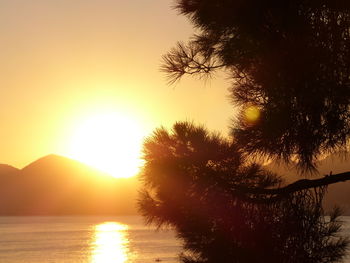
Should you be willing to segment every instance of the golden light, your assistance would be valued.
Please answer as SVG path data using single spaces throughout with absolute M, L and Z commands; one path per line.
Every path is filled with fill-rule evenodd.
M 130 254 L 128 247 L 129 241 L 127 235 L 128 226 L 119 223 L 111 222 L 106 222 L 95 227 L 95 233 L 94 240 L 92 245 L 93 247 L 91 263 L 120 263 L 129 262 L 130 258 L 129 254 Z
M 68 155 L 72 158 L 85 163 L 107 173 L 115 177 L 122 177 L 126 178 L 136 175 L 142 163 L 140 157 L 143 138 L 143 130 L 140 124 L 135 120 L 127 115 L 116 112 L 104 112 L 90 115 L 77 124 L 70 142 L 70 149 Z
M 244 110 L 244 116 L 247 122 L 252 123 L 256 122 L 260 117 L 260 109 L 256 106 L 253 105 L 248 107 Z

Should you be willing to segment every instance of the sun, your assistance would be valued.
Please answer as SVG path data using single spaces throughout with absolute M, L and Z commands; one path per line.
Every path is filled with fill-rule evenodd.
M 131 177 L 137 174 L 142 163 L 140 156 L 143 138 L 144 136 L 142 127 L 136 120 L 127 115 L 116 112 L 106 112 L 93 114 L 87 117 L 80 122 L 76 124 L 70 143 L 69 156 L 77 160 L 85 163 L 109 174 L 117 178 L 126 178 Z

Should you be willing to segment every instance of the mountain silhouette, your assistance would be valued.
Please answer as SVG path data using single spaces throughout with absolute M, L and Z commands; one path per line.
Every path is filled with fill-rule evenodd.
M 320 160 L 316 163 L 318 170 L 318 174 L 300 174 L 300 171 L 297 170 L 293 164 L 289 164 L 289 165 L 281 163 L 273 162 L 264 167 L 274 172 L 283 177 L 286 181 L 290 183 L 303 178 L 312 179 L 320 178 L 331 173 L 334 174 L 350 171 L 350 154 L 340 153 L 338 154 L 334 154 L 327 157 L 322 160 Z M 330 211 L 333 207 L 337 206 L 341 208 L 345 215 L 350 215 L 350 180 L 345 182 L 339 182 L 335 184 L 329 185 L 324 199 L 324 207 L 325 211 Z
M 0 164 L 0 177 L 3 176 L 14 174 L 20 171 L 20 170 L 12 166 L 5 164 Z
M 31 163 L 21 170 L 6 164 L 0 164 L 0 215 L 117 215 L 136 214 L 136 203 L 139 181 L 137 177 L 127 178 L 115 178 L 89 166 L 63 156 L 55 155 L 48 155 Z M 350 215 L 350 181 L 329 185 L 325 198 L 324 205 L 326 212 L 336 205 L 341 207 L 346 215 Z M 341 157 L 332 155 L 318 162 L 319 174 L 306 176 L 312 179 L 321 177 L 331 172 L 334 174 L 350 170 L 349 156 L 343 154 Z M 264 167 L 284 177 L 288 183 L 303 178 L 292 165 L 280 164 L 273 162 Z
M 20 170 L 7 165 L 0 165 L 0 215 L 115 215 L 136 214 L 135 206 L 137 195 L 138 180 L 136 177 L 130 178 L 114 178 L 100 171 L 74 160 L 62 156 L 54 155 L 48 155 L 33 162 Z

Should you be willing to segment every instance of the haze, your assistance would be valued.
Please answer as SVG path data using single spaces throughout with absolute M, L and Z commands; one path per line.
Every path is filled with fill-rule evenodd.
M 1 102 L 0 119 L 2 126 L 0 130 L 0 163 L 6 163 L 20 168 L 40 157 L 53 153 L 70 157 L 70 141 L 79 122 L 100 111 L 116 111 L 138 122 L 142 127 L 142 133 L 146 136 L 156 127 L 162 125 L 169 127 L 177 120 L 194 120 L 207 126 L 211 129 L 226 131 L 232 112 L 227 96 L 226 83 L 214 79 L 207 83 L 199 82 L 195 79 L 185 79 L 175 86 L 167 87 L 165 77 L 159 70 L 161 56 L 180 40 L 186 41 L 194 31 L 185 18 L 177 15 L 171 8 L 172 1 L 157 0 L 153 1 L 134 0 L 130 1 L 92 0 L 77 1 L 59 0 L 2 0 L 0 4 L 0 77 Z

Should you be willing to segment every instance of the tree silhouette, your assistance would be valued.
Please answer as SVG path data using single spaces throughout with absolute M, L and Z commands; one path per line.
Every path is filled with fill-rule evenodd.
M 283 180 L 276 175 L 265 170 L 261 166 L 246 159 L 235 142 L 210 133 L 203 128 L 187 123 L 176 123 L 171 133 L 164 129 L 158 129 L 146 141 L 144 147 L 144 157 L 146 161 L 142 174 L 146 186 L 141 193 L 139 204 L 142 213 L 149 224 L 153 223 L 159 226 L 169 225 L 175 228 L 179 238 L 183 240 L 184 250 L 182 262 L 279 262 L 334 262 L 343 258 L 347 245 L 347 239 L 337 236 L 340 226 L 337 209 L 328 221 L 324 216 L 321 203 L 325 188 L 305 190 L 286 195 L 277 201 L 272 202 L 260 195 L 239 190 L 243 188 L 258 188 L 277 187 Z
M 199 32 L 188 44 L 180 43 L 163 57 L 164 63 L 162 68 L 168 75 L 170 84 L 176 82 L 185 74 L 207 76 L 217 70 L 225 70 L 232 79 L 231 98 L 234 105 L 239 107 L 240 114 L 232 126 L 232 142 L 211 134 L 199 127 L 184 123 L 175 124 L 172 134 L 161 128 L 145 143 L 145 166 L 142 173 L 145 185 L 139 204 L 141 211 L 150 222 L 174 226 L 185 247 L 193 256 L 183 256 L 183 262 L 334 262 L 341 259 L 347 245 L 347 240 L 335 236 L 339 228 L 336 211 L 330 222 L 325 221 L 321 202 L 327 185 L 350 179 L 350 172 L 313 180 L 303 179 L 286 186 L 280 178 L 264 170 L 252 161 L 252 156 L 265 156 L 271 159 L 289 161 L 294 158 L 302 170 L 316 170 L 315 162 L 319 156 L 346 148 L 350 131 L 350 2 L 342 0 L 266 0 L 177 0 L 176 8 L 190 19 Z
M 224 68 L 229 71 L 234 82 L 232 89 L 232 99 L 235 104 L 246 106 L 255 105 L 261 112 L 261 119 L 253 125 L 247 124 L 243 117 L 235 125 L 234 135 L 249 152 L 269 155 L 271 157 L 281 157 L 288 161 L 291 155 L 296 155 L 301 165 L 307 168 L 312 166 L 314 158 L 325 152 L 345 147 L 349 135 L 350 67 L 350 2 L 341 0 L 289 0 L 285 1 L 269 0 L 265 1 L 253 0 L 242 1 L 226 0 L 178 0 L 177 10 L 188 16 L 201 33 L 193 38 L 188 45 L 181 44 L 164 56 L 165 63 L 163 68 L 167 73 L 171 82 L 178 80 L 183 74 L 207 74 L 219 68 Z

